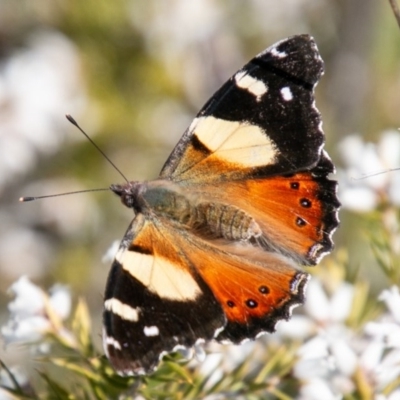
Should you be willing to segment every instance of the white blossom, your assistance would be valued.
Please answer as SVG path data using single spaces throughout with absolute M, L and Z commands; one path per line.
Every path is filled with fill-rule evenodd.
M 400 168 L 400 133 L 396 131 L 387 131 L 382 134 L 380 141 L 377 144 L 366 142 L 358 135 L 352 135 L 345 138 L 339 145 L 339 150 L 342 156 L 346 170 L 338 169 L 339 184 L 339 195 L 343 207 L 356 211 L 363 212 L 372 210 L 382 201 L 388 201 L 395 205 L 400 205 L 400 172 L 391 171 Z
M 293 369 L 294 375 L 303 382 L 300 392 L 300 399 L 333 399 L 340 399 L 344 393 L 351 393 L 354 389 L 354 384 L 351 378 L 357 366 L 357 355 L 351 344 L 354 334 L 344 323 L 351 310 L 355 290 L 351 284 L 344 282 L 340 284 L 333 294 L 329 297 L 318 279 L 312 279 L 307 289 L 307 301 L 304 308 L 307 315 L 302 317 L 303 333 L 303 339 L 308 339 L 298 350 L 298 360 Z M 293 338 L 291 326 L 300 326 L 297 322 L 298 317 L 294 316 L 293 321 L 288 323 L 284 328 L 278 330 L 282 333 Z M 298 331 L 294 336 L 298 338 L 300 336 Z M 308 317 L 308 324 L 305 322 Z
M 42 289 L 30 282 L 25 275 L 11 286 L 10 292 L 15 295 L 14 300 L 9 303 L 8 308 L 11 315 L 9 321 L 1 328 L 1 332 L 6 344 L 14 342 L 25 343 L 35 342 L 41 339 L 44 334 L 52 332 L 60 334 L 67 338 L 68 335 L 62 326 L 61 321 L 65 319 L 69 316 L 71 307 L 71 300 L 69 291 L 65 286 L 59 285 L 54 286 L 50 291 L 50 295 L 47 295 Z
M 332 296 L 328 297 L 319 281 L 315 278 L 310 284 L 306 306 L 306 314 L 303 318 L 308 318 L 308 328 L 303 331 L 309 333 L 308 339 L 298 350 L 298 360 L 293 369 L 294 374 L 302 383 L 300 391 L 300 399 L 340 399 L 343 395 L 353 393 L 356 389 L 355 375 L 362 375 L 377 400 L 395 399 L 399 395 L 395 391 L 386 397 L 381 393 L 400 376 L 400 295 L 399 288 L 395 286 L 382 292 L 378 299 L 385 302 L 388 312 L 375 321 L 371 321 L 365 325 L 364 332 L 357 332 L 346 326 L 345 322 L 351 310 L 354 292 L 352 285 L 345 283 L 339 286 Z M 286 326 L 285 333 L 289 334 Z
M 379 297 L 380 301 L 384 301 L 389 312 L 381 316 L 379 320 L 367 323 L 365 327 L 365 332 L 370 338 L 370 343 L 365 354 L 369 351 L 373 355 L 362 359 L 361 366 L 369 379 L 378 391 L 382 389 L 400 376 L 400 295 L 398 286 L 394 286 L 389 289 L 384 290 Z M 376 348 L 372 349 L 373 345 Z

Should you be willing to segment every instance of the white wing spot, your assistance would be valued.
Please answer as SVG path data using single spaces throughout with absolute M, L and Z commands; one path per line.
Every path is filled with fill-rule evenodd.
M 285 87 L 280 90 L 282 97 L 285 101 L 291 101 L 293 99 L 293 95 L 289 87 Z
M 110 298 L 105 301 L 104 306 L 107 311 L 110 311 L 119 316 L 125 320 L 136 322 L 139 320 L 139 316 L 140 308 L 133 308 L 128 305 L 123 303 L 119 300 L 115 298 Z
M 145 326 L 143 330 L 144 334 L 148 337 L 157 336 L 159 335 L 159 330 L 157 326 L 148 326 L 150 327 Z
M 268 89 L 264 82 L 255 78 L 250 75 L 245 71 L 239 71 L 235 76 L 235 81 L 237 86 L 241 88 L 246 90 L 255 96 L 257 101 L 260 101 L 262 96 L 266 93 Z
M 270 49 L 270 53 L 275 57 L 279 58 L 283 58 L 287 57 L 287 53 L 285 52 L 281 52 L 276 49 L 276 47 L 274 47 Z
M 110 345 L 116 349 L 119 350 L 121 350 L 121 347 L 119 342 L 113 338 L 111 337 L 106 337 L 105 342 L 106 345 Z
M 278 152 L 276 145 L 261 127 L 244 122 L 228 121 L 210 116 L 205 117 L 200 117 L 194 132 L 200 142 L 205 146 L 213 153 L 209 158 L 213 157 L 237 164 L 243 167 L 255 167 L 268 165 L 274 163 Z
M 162 257 L 121 249 L 116 256 L 116 260 L 121 264 L 123 269 L 129 273 L 143 284 L 148 290 L 162 298 L 167 298 L 173 300 L 182 301 L 195 300 L 201 294 L 201 290 L 196 281 L 189 271 L 185 270 L 183 266 L 175 264 Z

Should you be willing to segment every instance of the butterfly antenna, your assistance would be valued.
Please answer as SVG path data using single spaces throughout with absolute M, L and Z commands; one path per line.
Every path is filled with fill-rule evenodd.
M 33 196 L 24 197 L 20 197 L 19 200 L 21 202 L 27 202 L 36 200 L 40 199 L 56 197 L 70 195 L 83 193 L 99 191 L 108 191 L 111 189 L 107 188 L 100 188 L 98 189 L 91 189 L 78 191 L 68 192 L 56 194 L 40 196 L 36 196 L 32 197 Z
M 67 120 L 75 126 L 90 142 L 104 157 L 113 167 L 123 178 L 126 182 L 129 182 L 125 175 L 120 171 L 120 170 L 110 159 L 99 147 L 86 133 L 79 125 L 76 121 L 71 115 L 67 114 L 66 115 Z
M 361 180 L 366 179 L 368 178 L 377 176 L 390 172 L 398 171 L 400 169 L 398 168 L 391 168 L 386 170 L 374 173 L 368 174 L 364 174 L 360 177 L 357 178 L 353 177 L 351 178 L 354 180 Z

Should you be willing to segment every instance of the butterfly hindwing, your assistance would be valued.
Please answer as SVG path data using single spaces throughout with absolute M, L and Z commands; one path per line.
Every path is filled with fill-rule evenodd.
M 222 308 L 227 321 L 216 337 L 216 341 L 239 343 L 245 340 L 256 338 L 259 334 L 267 332 L 274 332 L 278 320 L 289 319 L 293 307 L 303 303 L 305 296 L 305 288 L 309 275 L 296 268 L 295 264 L 275 253 L 266 253 L 249 245 L 228 244 L 223 241 L 207 241 L 189 233 L 183 241 L 181 235 L 175 239 L 181 240 L 181 245 L 187 247 L 188 257 L 194 263 L 201 277 L 212 291 Z

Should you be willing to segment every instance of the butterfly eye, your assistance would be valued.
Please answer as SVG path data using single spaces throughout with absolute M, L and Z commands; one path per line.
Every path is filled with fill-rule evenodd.
M 132 208 L 133 206 L 133 200 L 132 196 L 126 195 L 126 194 L 121 196 L 121 202 L 129 208 Z

